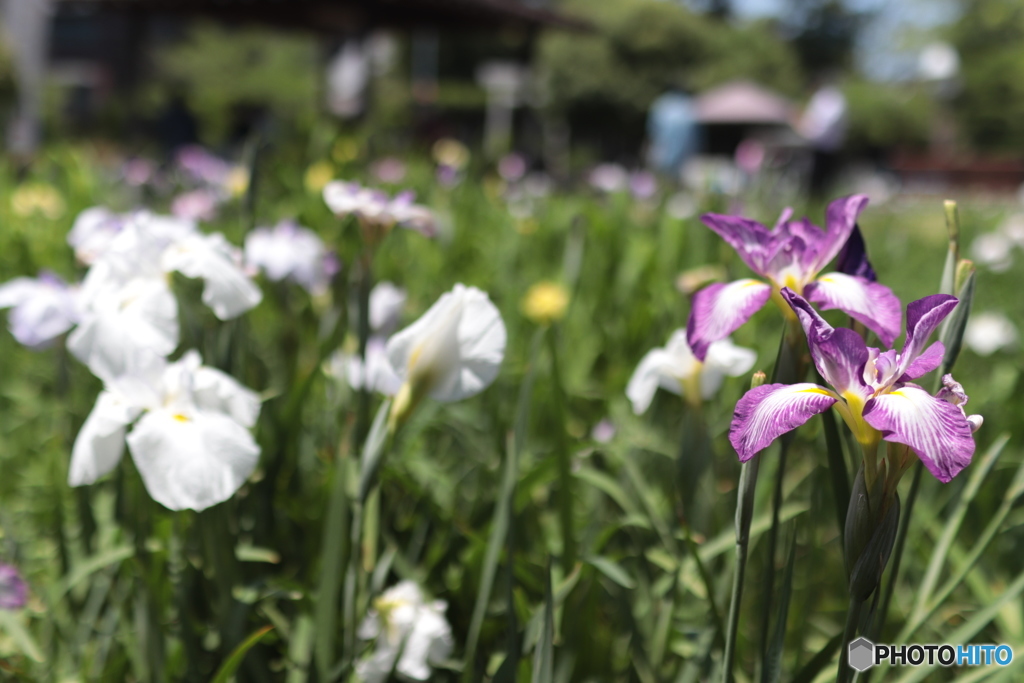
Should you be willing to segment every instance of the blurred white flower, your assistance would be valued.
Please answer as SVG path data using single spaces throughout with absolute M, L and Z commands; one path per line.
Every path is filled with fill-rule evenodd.
M 971 315 L 964 333 L 964 343 L 977 354 L 983 356 L 988 356 L 999 350 L 1013 346 L 1018 340 L 1018 331 L 1012 321 L 1003 314 L 996 312 L 982 312 Z
M 163 356 L 169 355 L 178 345 L 179 331 L 177 302 L 160 270 L 146 267 L 145 258 L 140 258 L 135 268 L 124 268 L 125 263 L 109 255 L 92 266 L 83 283 L 79 297 L 81 316 L 78 327 L 68 336 L 67 346 L 70 352 L 88 367 L 93 374 L 105 381 L 111 381 L 127 371 L 129 359 L 136 353 L 147 351 Z
M 300 226 L 293 221 L 281 221 L 273 229 L 264 227 L 256 228 L 247 235 L 245 242 L 245 260 L 249 266 L 261 269 L 271 281 L 277 281 L 290 278 L 315 295 L 326 292 L 333 277 L 337 272 L 337 262 L 328 251 L 319 236 L 311 230 Z
M 389 679 L 393 671 L 403 678 L 424 682 L 431 677 L 431 665 L 438 665 L 449 657 L 454 643 L 450 627 L 445 618 L 446 602 L 438 600 L 427 602 L 416 582 L 405 580 L 388 589 L 379 597 L 358 630 L 359 637 L 364 640 L 375 640 L 375 649 L 370 656 L 359 661 L 355 666 L 357 676 L 367 683 L 383 683 Z
M 971 246 L 971 253 L 976 263 L 987 267 L 994 272 L 1004 272 L 1012 266 L 1013 261 L 1011 252 L 1013 244 L 1009 238 L 1000 232 L 993 232 L 980 235 L 973 242 Z
M 125 216 L 117 214 L 104 207 L 97 206 L 84 210 L 77 216 L 67 237 L 68 244 L 74 249 L 77 259 L 84 264 L 91 264 L 108 249 L 110 244 L 123 228 L 127 219 Z
M 698 208 L 696 199 L 692 195 L 684 191 L 673 194 L 666 203 L 666 212 L 673 218 L 680 220 L 692 217 L 696 214 Z
M 200 278 L 204 280 L 203 302 L 212 309 L 219 319 L 228 320 L 238 316 L 259 304 L 262 299 L 262 292 L 243 269 L 242 254 L 240 250 L 229 243 L 222 233 L 205 234 L 195 233 L 173 243 L 162 253 L 161 264 L 165 272 L 175 270 L 190 278 Z
M 202 277 L 205 281 L 203 299 L 222 320 L 234 317 L 261 301 L 261 292 L 241 269 L 241 253 L 218 234 L 206 235 L 197 231 L 193 222 L 143 211 L 127 216 L 124 224 L 92 264 L 83 282 L 78 299 L 80 324 L 68 339 L 68 349 L 102 380 L 109 381 L 124 373 L 131 355 L 144 351 L 167 357 L 177 346 L 179 333 L 176 300 L 169 287 L 167 272 L 177 270 L 187 277 Z
M 752 350 L 734 345 L 729 338 L 711 343 L 704 364 L 697 360 L 686 341 L 686 330 L 680 329 L 674 331 L 665 347 L 651 350 L 643 357 L 627 385 L 626 392 L 635 414 L 641 414 L 647 410 L 659 386 L 677 395 L 684 396 L 692 401 L 707 400 L 720 388 L 726 376 L 738 377 L 749 371 L 756 361 L 756 353 Z
M 374 333 L 387 335 L 396 327 L 407 298 L 406 291 L 387 281 L 382 281 L 377 284 L 370 293 L 369 302 L 369 324 Z
M 605 193 L 609 193 L 620 192 L 626 189 L 629 183 L 629 174 L 621 165 L 612 163 L 603 163 L 592 169 L 588 178 L 588 182 L 593 188 Z
M 13 337 L 23 345 L 33 348 L 43 348 L 73 327 L 78 320 L 77 297 L 78 288 L 70 286 L 52 272 L 44 271 L 36 278 L 19 277 L 0 286 L 0 308 L 12 308 L 9 317 L 9 327 Z
M 414 193 L 408 191 L 400 193 L 392 199 L 384 192 L 364 187 L 355 182 L 332 181 L 323 188 L 324 201 L 336 216 L 356 215 L 362 222 L 387 229 L 396 224 L 418 231 L 427 236 L 436 235 L 436 223 L 433 213 L 425 207 L 414 203 Z
M 113 469 L 123 456 L 125 440 L 145 486 L 153 499 L 172 510 L 201 510 L 230 498 L 253 472 L 261 451 L 248 430 L 255 424 L 260 409 L 259 396 L 219 370 L 202 366 L 199 354 L 192 350 L 172 365 L 154 354 L 135 354 L 128 372 L 107 385 L 81 429 L 74 444 L 68 482 L 73 486 L 89 484 Z M 125 436 L 128 426 L 138 419 L 130 434 Z
M 352 389 L 358 391 L 365 387 L 367 391 L 380 393 L 387 396 L 394 396 L 400 390 L 402 382 L 388 362 L 386 351 L 386 342 L 382 337 L 374 336 L 367 340 L 365 365 L 357 353 L 335 352 L 328 361 L 327 372 L 336 379 L 347 382 Z
M 453 290 L 443 295 L 421 318 L 389 339 L 386 348 L 389 364 L 404 382 L 392 408 L 393 421 L 402 421 L 425 395 L 442 402 L 457 401 L 479 393 L 492 383 L 498 374 L 504 355 L 506 340 L 506 329 L 499 312 L 485 293 L 477 288 L 456 284 Z
M 1020 248 L 1024 248 L 1024 214 L 1017 213 L 1006 218 L 999 228 L 999 232 L 1009 239 L 1014 245 Z

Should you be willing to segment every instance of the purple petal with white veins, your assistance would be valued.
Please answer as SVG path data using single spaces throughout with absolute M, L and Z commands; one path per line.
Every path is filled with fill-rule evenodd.
M 837 259 L 836 270 L 845 274 L 864 278 L 870 282 L 877 282 L 877 277 L 867 257 L 866 246 L 859 226 L 855 225 L 853 231 L 840 251 Z
M 958 302 L 956 297 L 945 294 L 934 294 L 912 302 L 907 306 L 906 337 L 900 356 L 901 368 L 905 372 L 919 355 L 924 348 L 930 335 L 942 322 L 955 307 Z
M 729 432 L 729 439 L 739 456 L 740 462 L 745 462 L 772 443 L 779 436 L 806 423 L 812 416 L 824 412 L 839 399 L 827 389 L 811 383 L 789 384 L 769 384 L 751 389 L 737 403 Z
M 861 278 L 840 273 L 828 273 L 806 287 L 804 291 L 808 300 L 819 305 L 824 310 L 840 309 L 875 332 L 886 346 L 891 346 L 900 333 L 901 327 L 902 307 L 899 300 L 888 287 Z
M 856 225 L 857 217 L 869 201 L 868 196 L 860 194 L 836 199 L 829 204 L 826 210 L 826 233 L 822 241 L 816 245 L 817 257 L 815 264 L 815 272 L 822 270 L 839 252 L 848 240 Z
M 865 365 L 869 358 L 869 352 L 862 338 L 854 331 L 844 328 L 832 328 L 807 301 L 787 288 L 782 288 L 781 293 L 796 313 L 806 334 L 809 349 L 813 360 L 822 377 L 840 393 L 852 389 L 856 391 L 864 386 L 863 373 Z
M 727 284 L 719 283 L 713 284 L 694 294 L 691 311 L 687 325 L 687 341 L 697 359 L 702 361 L 706 358 L 708 347 L 714 342 L 725 338 L 742 325 L 767 302 L 771 295 L 771 286 L 753 279 L 742 279 Z
M 763 225 L 755 221 L 738 216 L 708 213 L 701 216 L 702 222 L 719 235 L 734 248 L 742 260 L 756 273 L 765 275 L 765 268 L 773 253 L 773 247 L 776 240 Z
M 918 386 L 908 385 L 868 401 L 863 410 L 863 417 L 868 424 L 881 432 L 885 440 L 910 446 L 933 475 L 942 482 L 947 483 L 970 463 L 975 449 L 971 426 L 960 407 L 933 396 Z
M 937 341 L 932 344 L 920 355 L 908 365 L 899 381 L 905 381 L 918 378 L 937 368 L 942 362 L 945 352 L 945 348 L 942 342 Z

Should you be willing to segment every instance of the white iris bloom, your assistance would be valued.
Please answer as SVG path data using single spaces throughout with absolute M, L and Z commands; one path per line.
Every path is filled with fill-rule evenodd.
M 695 357 L 686 340 L 686 329 L 674 331 L 665 347 L 652 349 L 643 357 L 628 384 L 626 392 L 635 414 L 641 414 L 647 410 L 659 386 L 677 395 L 684 396 L 695 402 L 709 399 L 719 390 L 726 376 L 741 376 L 750 370 L 756 361 L 756 353 L 752 350 L 734 345 L 729 338 L 714 342 L 710 345 L 705 362 L 701 362 Z
M 326 293 L 334 272 L 332 259 L 320 237 L 314 232 L 291 221 L 281 221 L 272 229 L 264 227 L 254 229 L 247 236 L 245 242 L 245 258 L 248 265 L 262 270 L 271 281 L 278 281 L 289 277 L 313 294 Z
M 450 627 L 444 616 L 447 604 L 441 600 L 427 602 L 416 583 L 406 580 L 390 588 L 374 601 L 374 607 L 360 626 L 358 634 L 364 640 L 375 640 L 376 646 L 372 654 L 356 664 L 356 674 L 366 683 L 382 683 L 388 680 L 394 670 L 401 678 L 425 682 L 431 675 L 431 665 L 437 665 L 447 659 L 453 649 L 453 639 Z
M 421 318 L 389 339 L 386 348 L 389 364 L 403 383 L 392 410 L 392 418 L 399 421 L 405 418 L 424 395 L 444 403 L 465 399 L 482 391 L 494 381 L 502 364 L 506 343 L 506 329 L 499 312 L 485 293 L 477 288 L 456 284 L 453 290 L 443 295 Z
M 113 469 L 123 456 L 125 441 L 151 498 L 172 510 L 201 510 L 229 499 L 242 485 L 257 466 L 260 450 L 249 431 L 261 410 L 258 396 L 221 371 L 203 366 L 199 354 L 192 350 L 172 365 L 154 354 L 135 356 L 130 373 L 107 385 L 79 433 L 73 448 L 69 477 L 72 487 L 91 483 Z M 130 434 L 125 434 L 132 423 L 136 422 Z
M 262 292 L 246 273 L 243 268 L 241 251 L 228 242 L 222 233 L 208 234 L 196 233 L 173 242 L 162 254 L 162 266 L 165 271 L 177 271 L 190 278 L 200 278 L 204 280 L 203 302 L 212 309 L 217 317 L 222 320 L 233 319 L 259 304 L 262 299 Z

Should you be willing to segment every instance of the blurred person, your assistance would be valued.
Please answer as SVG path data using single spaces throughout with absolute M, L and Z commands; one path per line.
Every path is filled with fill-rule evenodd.
M 647 157 L 649 165 L 659 172 L 677 179 L 684 164 L 697 149 L 697 126 L 693 98 L 680 89 L 674 89 L 663 94 L 654 100 L 649 111 L 647 122 L 649 144 Z
M 811 97 L 798 124 L 798 131 L 810 144 L 814 153 L 810 179 L 810 193 L 815 196 L 820 196 L 832 181 L 838 169 L 840 153 L 845 141 L 848 120 L 847 101 L 842 92 L 829 81 L 823 81 Z

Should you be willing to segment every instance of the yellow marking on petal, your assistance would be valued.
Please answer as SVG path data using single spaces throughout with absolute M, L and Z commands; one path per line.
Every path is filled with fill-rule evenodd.
M 172 415 L 174 420 L 184 423 L 190 422 L 190 418 L 180 413 L 176 413 Z

